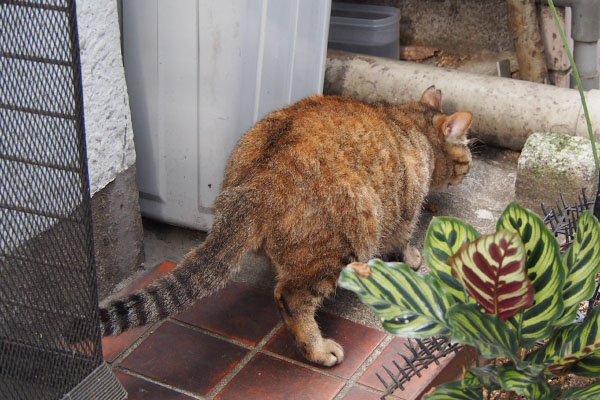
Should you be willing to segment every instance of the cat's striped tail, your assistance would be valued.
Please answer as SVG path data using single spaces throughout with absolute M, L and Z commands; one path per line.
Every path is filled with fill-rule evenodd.
M 235 193 L 227 193 L 223 192 L 217 201 L 227 204 L 220 208 L 224 211 L 216 216 L 213 226 L 205 241 L 186 255 L 176 268 L 147 287 L 123 298 L 112 301 L 104 308 L 100 309 L 101 330 L 102 336 L 119 334 L 125 330 L 162 319 L 179 312 L 196 300 L 220 289 L 225 285 L 246 252 L 255 249 L 260 240 L 254 226 L 251 208 L 248 199 Z

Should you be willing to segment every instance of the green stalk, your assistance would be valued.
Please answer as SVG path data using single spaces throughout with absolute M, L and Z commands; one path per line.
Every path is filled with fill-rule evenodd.
M 548 0 L 548 4 L 552 12 L 562 41 L 568 56 L 577 85 L 577 86 L 581 99 L 588 130 L 589 137 L 591 142 L 596 168 L 596 175 L 598 175 L 600 167 L 600 163 L 596 148 L 595 139 L 584 94 L 579 74 L 566 38 L 558 17 L 557 13 L 552 0 Z

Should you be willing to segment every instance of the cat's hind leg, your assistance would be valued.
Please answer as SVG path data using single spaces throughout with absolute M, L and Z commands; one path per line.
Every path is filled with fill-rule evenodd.
M 330 295 L 335 289 L 337 276 L 330 276 L 318 281 L 302 279 L 286 280 L 280 280 L 275 289 L 275 296 L 281 315 L 299 350 L 306 359 L 317 364 L 328 366 L 333 366 L 342 362 L 344 358 L 343 348 L 335 340 L 323 338 L 320 330 L 315 319 L 315 313 L 324 298 Z

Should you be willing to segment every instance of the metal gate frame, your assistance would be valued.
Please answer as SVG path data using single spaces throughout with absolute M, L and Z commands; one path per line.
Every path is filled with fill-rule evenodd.
M 85 140 L 81 72 L 75 0 L 0 0 L 0 393 L 13 399 L 123 399 L 127 394 L 103 359 L 99 326 L 97 286 L 93 242 L 91 207 Z

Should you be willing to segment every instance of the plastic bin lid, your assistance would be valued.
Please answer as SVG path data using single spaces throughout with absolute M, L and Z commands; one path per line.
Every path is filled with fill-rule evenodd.
M 375 28 L 398 23 L 400 19 L 400 10 L 394 7 L 360 4 L 333 2 L 331 9 L 331 24 L 362 27 Z

